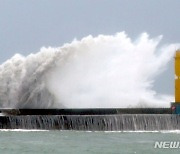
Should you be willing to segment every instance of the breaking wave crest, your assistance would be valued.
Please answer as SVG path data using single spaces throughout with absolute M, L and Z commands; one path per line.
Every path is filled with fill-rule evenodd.
M 79 41 L 75 39 L 71 44 L 66 44 L 61 47 L 55 48 L 50 47 L 48 48 L 43 47 L 38 53 L 28 55 L 27 57 L 17 54 L 5 62 L 0 67 L 0 108 L 75 108 L 124 107 L 168 107 L 170 101 L 174 101 L 172 96 L 158 94 L 153 89 L 154 79 L 165 70 L 168 62 L 172 59 L 174 52 L 179 46 L 179 44 L 172 44 L 158 47 L 158 45 L 163 36 L 150 39 L 147 33 L 143 33 L 134 41 L 127 36 L 125 32 L 121 32 L 114 35 L 100 35 L 96 37 L 88 36 Z

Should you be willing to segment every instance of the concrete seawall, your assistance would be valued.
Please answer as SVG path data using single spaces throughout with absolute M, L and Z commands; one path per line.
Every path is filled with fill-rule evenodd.
M 140 130 L 144 131 L 167 130 L 180 130 L 180 116 L 178 115 L 171 114 L 171 108 L 139 108 L 129 109 L 124 109 L 1 109 L 0 124 L 0 129 L 34 129 L 57 130 L 70 130 L 93 131 L 136 131 Z
M 170 114 L 172 113 L 170 108 L 89 108 L 86 109 L 0 109 L 0 112 L 6 115 L 101 115 L 118 114 Z
M 180 130 L 180 116 L 178 115 L 164 114 L 119 114 L 115 115 L 32 115 L 10 116 L 4 116 L 0 117 L 0 129 L 35 129 L 52 130 L 56 129 L 57 130 L 71 130 L 94 131 L 136 131 L 141 130 L 145 131 L 168 130 Z

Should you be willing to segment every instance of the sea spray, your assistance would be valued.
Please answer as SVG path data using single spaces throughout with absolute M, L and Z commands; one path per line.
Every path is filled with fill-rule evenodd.
M 96 37 L 88 36 L 79 41 L 75 40 L 71 43 L 58 48 L 41 48 L 40 52 L 25 57 L 17 54 L 9 60 L 8 60 L 0 66 L 0 107 L 7 108 L 81 108 L 132 107 L 168 107 L 170 101 L 174 101 L 172 96 L 157 94 L 153 89 L 153 84 L 156 77 L 165 70 L 167 64 L 173 56 L 175 50 L 180 46 L 177 44 L 172 44 L 161 47 L 157 47 L 162 37 L 160 36 L 156 38 L 150 39 L 148 34 L 144 33 L 137 39 L 133 41 L 123 32 L 111 36 L 107 35 L 100 35 Z

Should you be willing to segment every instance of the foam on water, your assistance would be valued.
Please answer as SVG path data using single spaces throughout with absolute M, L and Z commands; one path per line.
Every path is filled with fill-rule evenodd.
M 33 129 L 0 129 L 1 132 L 10 132 L 8 131 L 13 132 L 39 132 L 50 131 L 48 130 Z
M 171 133 L 180 134 L 180 130 L 173 130 L 161 131 L 157 130 L 149 131 L 139 130 L 137 131 L 103 131 L 101 132 L 108 133 L 166 133 L 164 134 L 169 133 L 167 134 Z M 33 129 L 0 129 L 0 132 L 42 132 L 53 131 L 57 131 L 55 130 L 49 130 Z M 83 132 L 90 133 L 99 133 L 99 131 L 82 131 L 72 130 L 68 130 L 68 133 L 70 131 L 76 132 L 79 133 L 77 132 L 81 133 Z M 57 130 L 61 132 L 66 132 L 67 130 Z
M 139 130 L 137 131 L 103 131 L 106 133 L 171 133 L 180 134 L 180 130 L 154 130 L 150 131 L 144 130 Z
M 162 37 L 150 38 L 147 33 L 142 33 L 137 39 L 132 40 L 127 36 L 125 32 L 121 32 L 114 35 L 100 35 L 96 37 L 88 36 L 79 41 L 75 39 L 71 44 L 66 44 L 61 47 L 53 48 L 52 47 L 46 48 L 43 47 L 38 53 L 28 55 L 27 57 L 17 54 L 13 57 L 0 65 L 0 107 L 5 108 L 85 108 L 128 107 L 169 107 L 169 102 L 173 100 L 173 96 L 157 94 L 155 90 L 153 90 L 153 85 L 156 77 L 165 70 L 167 64 L 173 56 L 175 51 L 179 46 L 179 44 L 172 44 L 159 47 L 158 45 Z

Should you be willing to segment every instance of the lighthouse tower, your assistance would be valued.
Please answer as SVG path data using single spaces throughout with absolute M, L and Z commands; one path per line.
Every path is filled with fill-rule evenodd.
M 175 73 L 175 103 L 172 103 L 171 105 L 172 113 L 176 114 L 180 114 L 180 50 L 177 50 L 175 54 L 174 60 L 175 59 L 174 63 Z

